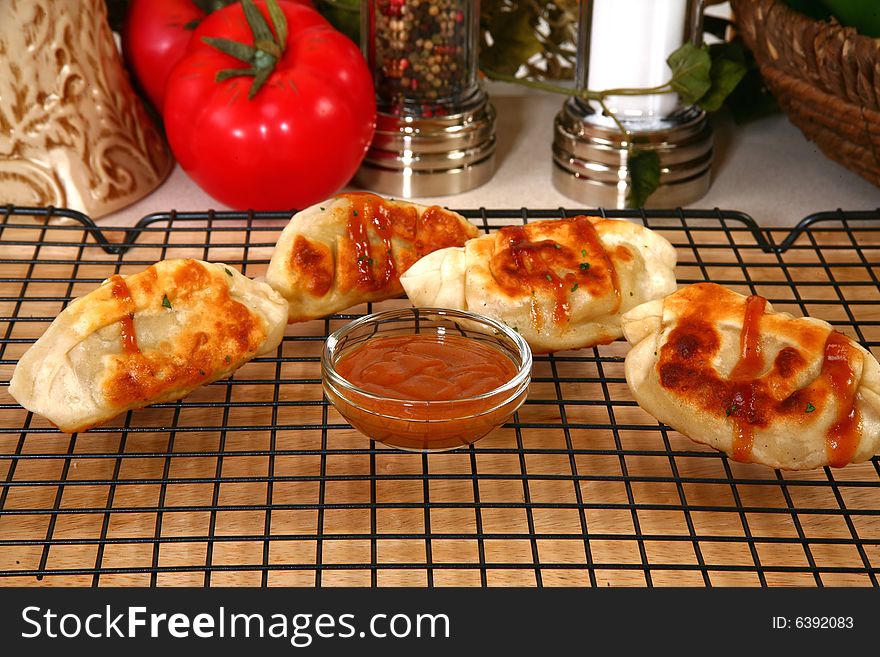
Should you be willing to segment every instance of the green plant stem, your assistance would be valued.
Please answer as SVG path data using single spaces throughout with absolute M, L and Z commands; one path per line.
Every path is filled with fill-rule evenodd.
M 202 37 L 202 41 L 224 53 L 249 65 L 247 68 L 221 70 L 217 72 L 215 79 L 219 83 L 238 76 L 252 76 L 253 80 L 247 97 L 250 101 L 267 81 L 284 53 L 288 31 L 287 19 L 275 0 L 266 0 L 266 7 L 270 20 L 275 30 L 274 34 L 258 8 L 253 4 L 253 0 L 241 0 L 242 9 L 254 40 L 253 45 L 224 38 Z
M 670 81 L 658 86 L 645 88 L 623 88 L 609 89 L 597 91 L 593 90 L 581 90 L 561 86 L 544 81 L 518 77 L 483 68 L 483 72 L 491 79 L 505 82 L 509 82 L 536 89 L 580 98 L 585 100 L 602 101 L 611 96 L 636 96 L 675 93 Z
M 622 123 L 618 118 L 615 113 L 610 110 L 607 105 L 604 98 L 601 98 L 597 101 L 602 109 L 604 114 L 608 116 L 613 120 L 617 127 L 627 140 L 628 151 L 632 151 L 632 146 L 631 133 Z
M 626 137 L 630 137 L 630 132 L 610 109 L 606 101 L 609 96 L 635 96 L 674 93 L 670 82 L 653 87 L 640 89 L 632 89 L 622 88 L 597 91 L 589 90 L 581 90 L 564 87 L 540 80 L 535 80 L 517 77 L 484 69 L 488 77 L 497 80 L 519 84 L 527 87 L 598 102 L 604 114 L 612 119 L 621 133 Z
M 672 87 L 670 81 L 661 85 L 655 87 L 639 88 L 628 88 L 608 89 L 597 92 L 590 91 L 591 94 L 596 93 L 605 97 L 612 96 L 630 96 L 653 95 L 675 93 L 675 91 Z
M 539 80 L 534 80 L 526 78 L 518 78 L 514 76 L 490 70 L 483 68 L 483 71 L 490 79 L 519 84 L 531 88 L 575 97 L 579 97 L 580 93 L 575 89 L 563 87 Z

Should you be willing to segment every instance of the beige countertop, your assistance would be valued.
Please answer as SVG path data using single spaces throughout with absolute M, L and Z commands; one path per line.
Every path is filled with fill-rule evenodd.
M 694 208 L 721 208 L 746 212 L 762 225 L 793 225 L 806 215 L 823 210 L 866 210 L 880 208 L 880 189 L 827 158 L 780 113 L 744 126 L 737 126 L 726 116 L 714 116 L 716 152 L 711 189 L 705 197 L 688 206 Z M 492 179 L 481 187 L 459 195 L 413 200 L 441 204 L 453 208 L 577 208 L 583 205 L 560 194 L 551 183 L 551 148 L 554 116 L 561 106 L 562 96 L 494 82 L 487 88 L 498 113 L 496 171 Z M 157 190 L 137 203 L 100 220 L 104 225 L 130 225 L 146 214 L 173 209 L 186 210 L 227 209 L 199 189 L 178 166 Z

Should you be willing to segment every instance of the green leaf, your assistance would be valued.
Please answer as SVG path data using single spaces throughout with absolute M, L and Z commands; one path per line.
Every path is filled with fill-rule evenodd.
M 709 51 L 710 57 L 713 62 L 717 59 L 725 59 L 735 61 L 748 67 L 750 65 L 751 55 L 741 39 L 737 38 L 732 41 L 721 43 L 716 43 L 709 46 Z
M 726 59 L 740 62 L 746 66 L 746 74 L 725 100 L 725 106 L 730 110 L 736 124 L 742 124 L 779 112 L 779 108 L 774 97 L 766 86 L 761 75 L 758 65 L 753 56 L 746 48 L 741 39 L 737 38 L 731 42 L 723 44 L 716 44 L 710 47 L 710 52 L 714 56 L 720 56 Z
M 805 412 L 807 413 L 811 413 L 815 411 L 815 407 L 812 403 L 808 402 L 805 408 Z
M 252 63 L 257 51 L 254 47 L 243 43 L 220 37 L 202 37 L 202 41 L 226 54 L 246 63 Z
M 262 40 L 270 41 L 274 42 L 274 36 L 265 19 L 257 7 L 253 4 L 252 0 L 242 0 L 242 6 L 245 17 L 253 33 L 255 42 L 256 43 Z
M 654 150 L 636 150 L 629 153 L 628 164 L 630 183 L 626 201 L 628 207 L 644 207 L 647 200 L 659 186 L 661 169 L 659 156 Z
M 747 69 L 745 65 L 739 62 L 724 58 L 713 59 L 710 73 L 711 81 L 711 88 L 698 102 L 699 106 L 706 111 L 713 112 L 720 109 L 729 95 L 736 88 L 747 73 Z
M 172 309 L 172 305 L 166 293 L 164 296 L 163 294 L 162 305 L 163 307 L 168 309 Z
M 543 47 L 537 37 L 531 21 L 531 13 L 525 6 L 512 11 L 499 11 L 491 18 L 489 28 L 494 41 L 491 46 L 482 50 L 480 56 L 480 66 L 490 78 L 494 71 L 504 75 L 514 75 L 520 67 L 534 55 L 543 51 Z
M 332 2 L 315 2 L 315 8 L 338 30 L 347 36 L 356 44 L 360 44 L 360 0 L 336 0 Z
M 255 73 L 254 80 L 248 93 L 248 99 L 251 100 L 262 87 L 272 73 L 274 68 L 258 68 Z
M 221 82 L 234 77 L 249 76 L 254 76 L 256 73 L 256 69 L 252 68 L 242 68 L 238 69 L 225 69 L 217 72 L 215 79 L 216 82 Z
M 710 89 L 712 85 L 710 73 L 711 69 L 711 60 L 708 49 L 698 47 L 690 43 L 686 43 L 670 55 L 667 62 L 673 74 L 670 83 L 672 87 L 679 95 L 684 105 L 693 104 L 700 100 Z
M 288 33 L 288 23 L 285 15 L 278 5 L 274 0 L 267 0 L 267 6 L 272 24 L 275 30 L 276 43 L 283 52 L 287 41 Z
M 759 73 L 750 71 L 747 75 L 727 99 L 726 105 L 731 112 L 736 123 L 742 125 L 779 112 L 780 110 L 777 102 L 770 91 L 766 87 Z

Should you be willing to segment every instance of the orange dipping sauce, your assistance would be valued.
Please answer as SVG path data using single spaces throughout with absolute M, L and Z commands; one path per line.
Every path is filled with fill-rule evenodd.
M 528 392 L 530 368 L 522 370 L 511 354 L 494 343 L 501 338 L 483 334 L 478 338 L 445 331 L 428 329 L 421 332 L 373 336 L 342 349 L 333 361 L 333 376 L 325 375 L 324 388 L 328 398 L 344 418 L 354 427 L 371 438 L 389 446 L 418 451 L 441 451 L 463 446 L 474 442 L 504 423 L 522 404 Z
M 461 400 L 490 392 L 510 381 L 518 370 L 510 359 L 496 349 L 481 342 L 456 335 L 440 335 L 432 332 L 410 335 L 378 337 L 343 355 L 336 364 L 336 371 L 350 383 L 368 392 L 390 398 L 404 400 L 437 401 Z

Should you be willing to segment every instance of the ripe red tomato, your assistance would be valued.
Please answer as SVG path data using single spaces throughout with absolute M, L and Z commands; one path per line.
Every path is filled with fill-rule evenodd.
M 206 14 L 191 0 L 133 0 L 129 6 L 122 32 L 123 52 L 141 87 L 155 107 L 161 109 L 164 96 L 165 82 L 170 71 L 185 52 L 193 31 L 185 26 L 203 18 Z
M 168 75 L 173 67 L 183 56 L 196 26 L 209 12 L 238 0 L 132 0 L 128 8 L 122 32 L 123 53 L 138 82 L 150 101 L 160 111 L 164 100 L 164 90 Z M 310 5 L 310 0 L 290 0 Z
M 163 113 L 168 140 L 179 163 L 204 190 L 223 204 L 240 209 L 286 209 L 306 207 L 335 193 L 350 180 L 365 155 L 374 133 L 376 110 L 373 84 L 365 59 L 351 40 L 334 29 L 315 9 L 281 0 L 277 1 L 289 25 L 282 54 L 262 88 L 249 100 L 254 77 L 237 76 L 216 82 L 218 71 L 248 69 L 248 65 L 204 42 L 205 37 L 223 38 L 252 45 L 256 42 L 241 5 L 235 4 L 213 13 L 198 25 L 185 56 L 169 74 Z M 254 2 L 271 26 L 264 0 Z

